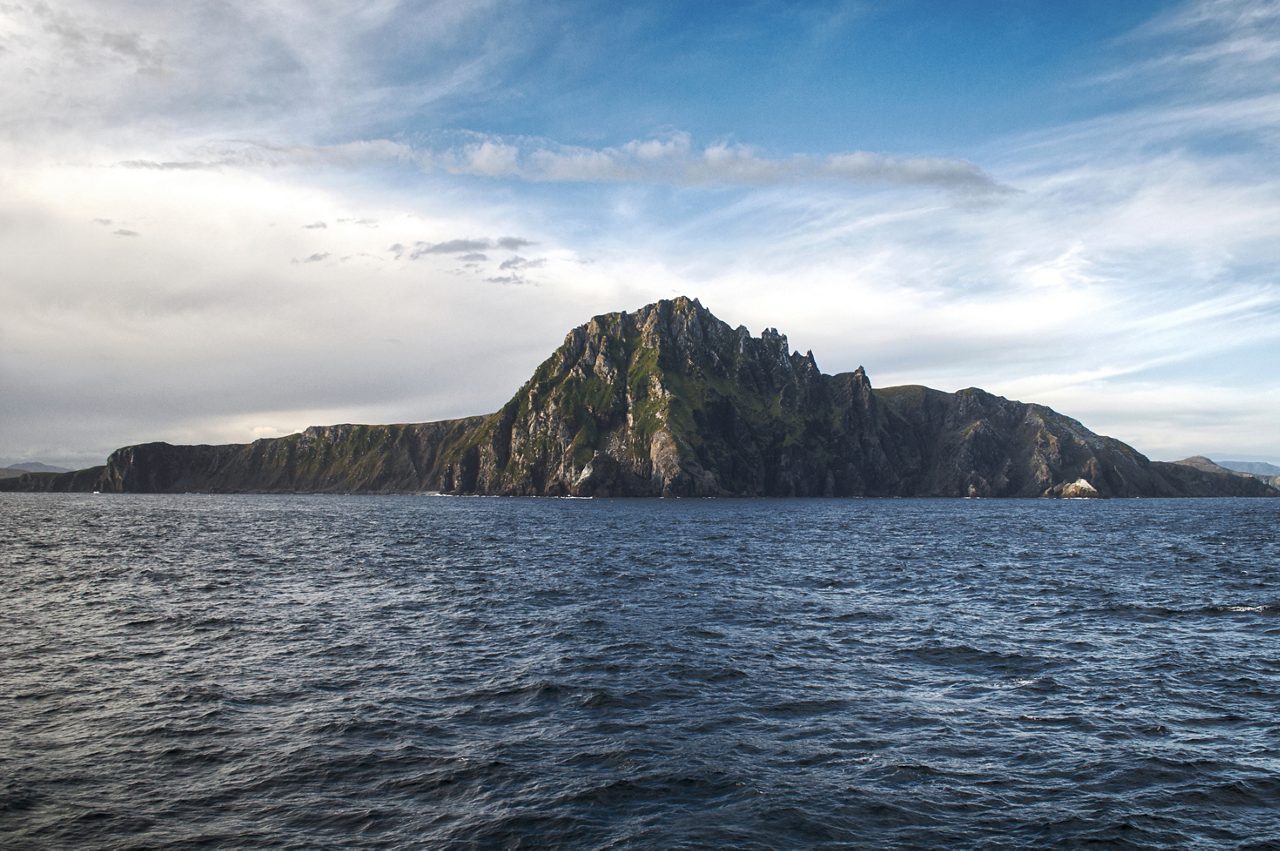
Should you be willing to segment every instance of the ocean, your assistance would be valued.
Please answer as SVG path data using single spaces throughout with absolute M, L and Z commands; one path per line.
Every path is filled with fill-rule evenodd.
M 277 847 L 786 848 L 809 847 L 1280 847 L 1280 500 L 577 500 L 404 496 L 0 495 L 0 846 L 7 848 Z

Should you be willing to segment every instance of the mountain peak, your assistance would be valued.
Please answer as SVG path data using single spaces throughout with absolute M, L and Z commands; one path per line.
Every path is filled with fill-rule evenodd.
M 671 299 L 662 299 L 639 309 L 637 313 L 656 312 L 661 313 L 666 312 L 671 313 L 704 316 L 711 316 L 710 311 L 705 308 L 696 297 L 682 295 Z
M 1192 456 L 1173 462 L 1179 465 L 1193 468 L 1206 472 L 1229 475 L 1233 475 L 1234 471 L 1228 469 L 1221 466 L 1206 456 L 1200 455 Z

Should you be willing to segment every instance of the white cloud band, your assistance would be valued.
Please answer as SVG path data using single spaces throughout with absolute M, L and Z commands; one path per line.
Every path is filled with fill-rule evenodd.
M 677 133 L 600 148 L 562 145 L 543 140 L 476 137 L 461 144 L 439 148 L 417 147 L 384 138 L 324 146 L 293 145 L 283 146 L 244 142 L 203 147 L 195 158 L 182 160 L 129 160 L 118 163 L 125 167 L 167 170 L 187 170 L 203 168 L 302 165 L 352 166 L 371 161 L 414 163 L 426 170 L 451 174 L 547 183 L 633 183 L 684 186 L 763 186 L 827 182 L 925 187 L 969 194 L 1005 194 L 1013 191 L 971 161 L 934 157 L 899 157 L 864 151 L 819 156 L 802 154 L 778 158 L 766 156 L 750 146 L 720 142 L 698 148 L 687 134 Z

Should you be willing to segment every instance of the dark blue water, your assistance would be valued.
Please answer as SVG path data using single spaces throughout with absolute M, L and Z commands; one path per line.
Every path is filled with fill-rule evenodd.
M 586 501 L 409 497 L 105 496 L 2 495 L 0 502 L 0 843 L 4 848 L 222 846 L 810 847 L 823 846 L 1280 846 L 1280 500 L 1092 501 Z

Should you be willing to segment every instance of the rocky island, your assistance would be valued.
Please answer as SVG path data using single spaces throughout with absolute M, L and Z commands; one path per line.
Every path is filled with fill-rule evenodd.
M 114 451 L 103 466 L 63 474 L 31 473 L 0 481 L 0 490 L 135 492 L 304 492 L 383 493 L 434 491 L 453 494 L 616 496 L 864 496 L 1063 497 L 1280 496 L 1262 480 L 1150 460 L 1118 440 L 1095 434 L 1078 422 L 1041 405 L 1012 401 L 972 388 L 951 394 L 916 385 L 874 389 L 862 368 L 833 376 L 821 373 L 811 353 L 790 352 L 787 337 L 770 328 L 754 338 L 745 327 L 731 328 L 693 299 L 681 298 L 600 316 L 573 330 L 506 405 L 491 415 L 428 423 L 310 427 L 297 435 L 230 445 L 139 444 Z

